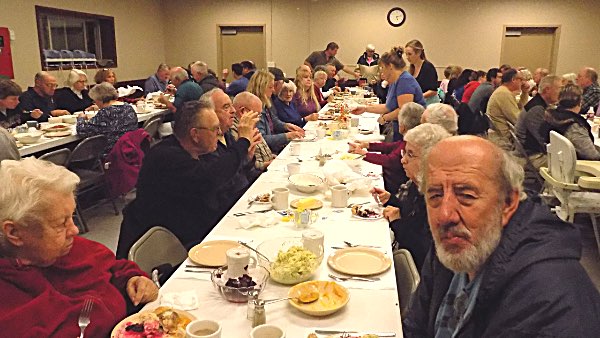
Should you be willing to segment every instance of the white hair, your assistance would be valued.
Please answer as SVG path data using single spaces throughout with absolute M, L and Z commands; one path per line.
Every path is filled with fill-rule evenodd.
M 375 46 L 373 44 L 369 44 L 366 46 L 366 50 L 369 51 L 375 51 Z
M 87 74 L 81 70 L 77 69 L 72 69 L 69 73 L 66 83 L 67 86 L 71 87 L 78 81 L 80 76 L 84 76 L 86 79 L 87 81 Z
M 213 95 L 218 92 L 222 92 L 224 93 L 222 89 L 216 87 L 206 92 L 200 97 L 199 101 L 204 103 L 215 109 Z
M 452 136 L 449 132 L 439 125 L 428 123 L 423 123 L 407 131 L 404 137 L 404 141 L 419 149 L 421 158 L 421 167 L 417 179 L 420 187 L 423 180 L 423 176 L 422 169 L 425 161 L 422 160 L 426 157 L 433 146 L 442 140 Z
M 326 72 L 322 70 L 319 70 L 314 73 L 313 78 L 314 79 L 316 80 L 317 78 L 322 77 L 327 78 L 328 76 Z
M 413 102 L 409 102 L 404 104 L 400 110 L 398 117 L 398 121 L 401 126 L 402 124 L 407 131 L 419 125 L 422 115 L 425 110 L 422 105 Z
M 30 157 L 19 161 L 9 160 L 2 161 L 0 167 L 0 181 L 2 185 L 0 192 L 0 222 L 10 220 L 25 226 L 39 224 L 53 202 L 47 199 L 47 192 L 53 192 L 66 195 L 73 194 L 80 180 L 77 175 L 63 167 L 50 162 Z M 5 238 L 0 235 L 0 245 L 4 244 Z
M 207 74 L 208 72 L 208 64 L 202 61 L 196 61 L 191 65 L 191 69 L 195 70 L 197 73 L 202 74 Z
M 426 122 L 439 125 L 443 127 L 450 133 L 454 135 L 457 134 L 458 126 L 458 116 L 456 112 L 453 107 L 447 104 L 438 103 L 429 105 L 426 109 Z
M 113 86 L 113 85 L 107 82 L 103 82 L 94 86 L 90 89 L 89 94 L 90 98 L 95 101 L 99 101 L 103 103 L 107 103 L 113 100 L 118 100 L 118 94 L 117 90 Z
M 297 88 L 293 81 L 288 81 L 283 83 L 281 92 L 283 92 L 283 90 L 291 90 L 295 93 L 297 89 Z

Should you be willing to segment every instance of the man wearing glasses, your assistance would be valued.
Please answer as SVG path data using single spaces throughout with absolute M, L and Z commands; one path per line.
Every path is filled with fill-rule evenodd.
M 509 132 L 509 124 L 515 126 L 520 111 L 528 101 L 528 94 L 529 86 L 520 72 L 515 69 L 508 69 L 502 73 L 502 85 L 497 88 L 490 97 L 487 107 L 487 113 L 493 125 L 494 133 L 490 133 L 490 139 L 494 139 L 501 148 L 508 151 L 512 150 L 512 143 Z M 518 103 L 515 97 L 520 91 L 521 95 Z
M 47 72 L 42 71 L 36 74 L 34 78 L 34 87 L 29 87 L 27 91 L 22 94 L 19 99 L 20 103 L 19 107 L 27 115 L 23 117 L 26 120 L 35 120 L 39 122 L 47 122 L 49 117 L 66 115 L 70 114 L 67 110 L 57 109 L 53 98 L 55 91 L 58 86 L 56 78 Z

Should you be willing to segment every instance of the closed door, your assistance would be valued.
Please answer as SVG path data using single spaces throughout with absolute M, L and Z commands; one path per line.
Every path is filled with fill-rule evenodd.
M 501 60 L 501 64 L 508 64 L 514 67 L 524 66 L 533 72 L 537 68 L 544 68 L 549 69 L 551 73 L 555 70 L 558 41 L 557 27 L 506 27 L 505 34 L 503 41 Z
M 219 49 L 218 54 L 219 70 L 226 68 L 230 70 L 230 74 L 227 80 L 228 82 L 232 80 L 231 69 L 231 64 L 240 62 L 246 60 L 252 60 L 258 69 L 266 68 L 266 43 L 263 26 L 219 26 L 220 34 Z

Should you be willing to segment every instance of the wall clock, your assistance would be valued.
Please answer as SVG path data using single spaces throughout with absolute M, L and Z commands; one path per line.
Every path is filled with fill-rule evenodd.
M 405 11 L 401 8 L 399 7 L 395 7 L 391 9 L 390 9 L 387 14 L 387 20 L 390 25 L 394 27 L 398 27 L 402 25 L 403 25 L 406 20 L 406 15 Z

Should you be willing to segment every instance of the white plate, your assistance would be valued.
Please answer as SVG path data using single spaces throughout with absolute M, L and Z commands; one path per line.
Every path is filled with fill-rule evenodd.
M 352 247 L 337 250 L 328 257 L 328 265 L 333 269 L 344 274 L 358 276 L 366 276 L 379 274 L 384 272 L 390 268 L 391 264 L 391 259 L 382 252 L 373 248 L 361 247 Z
M 264 194 L 259 194 L 248 198 L 248 203 L 253 202 L 252 204 L 265 205 L 270 205 L 271 203 L 271 195 L 270 193 L 266 193 Z M 258 197 L 262 195 L 268 195 L 268 201 L 261 201 L 257 200 Z
M 217 240 L 213 241 L 209 241 L 196 245 L 189 251 L 188 256 L 193 262 L 199 265 L 211 267 L 218 267 L 226 265 L 226 254 L 227 250 L 232 248 L 241 247 L 241 245 L 235 241 L 225 240 Z
M 363 209 L 370 209 L 376 212 L 377 214 L 376 216 L 370 217 L 364 217 L 353 214 L 352 213 L 352 217 L 364 220 L 377 220 L 383 218 L 383 212 L 382 208 L 375 204 L 371 204 L 367 205 L 363 205 L 359 208 L 362 210 Z
M 181 317 L 185 318 L 183 325 L 182 324 L 178 331 L 179 335 L 173 335 L 169 334 L 169 335 L 164 334 L 162 337 L 166 338 L 175 337 L 180 337 L 185 331 L 186 326 L 192 321 L 196 319 L 196 317 L 190 313 L 186 311 L 175 309 L 169 309 L 175 312 Z M 113 338 L 117 337 L 117 335 L 122 327 L 128 323 L 138 323 L 141 315 L 144 313 L 150 313 L 155 311 L 142 311 L 142 312 L 131 315 L 122 320 L 114 327 L 110 337 Z

